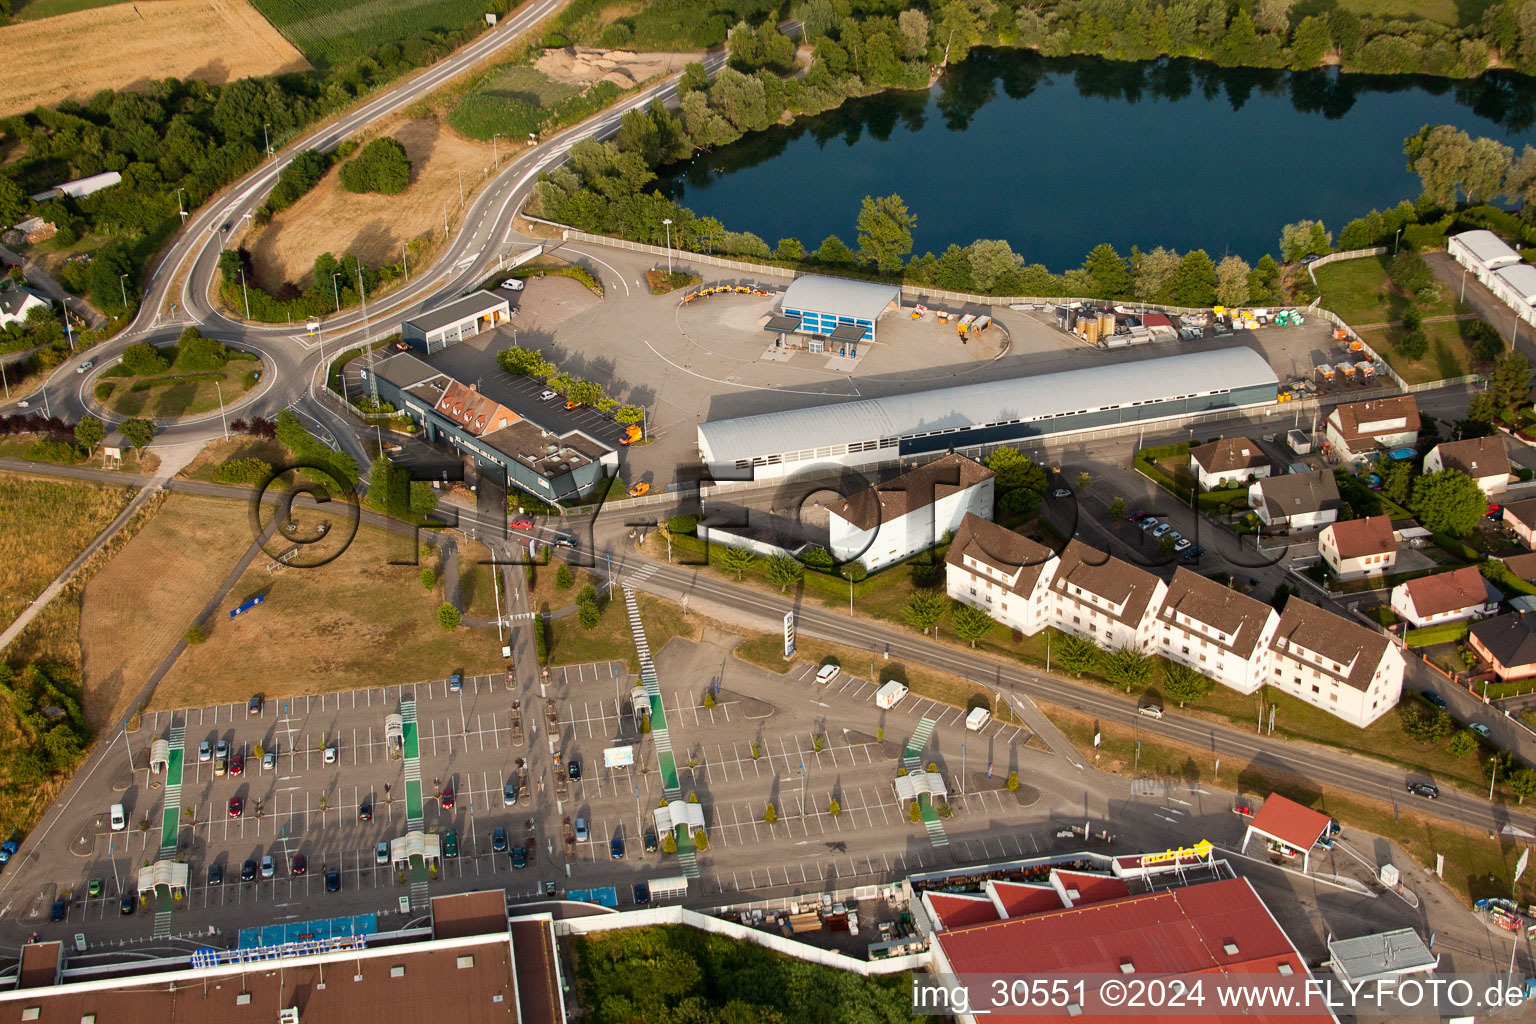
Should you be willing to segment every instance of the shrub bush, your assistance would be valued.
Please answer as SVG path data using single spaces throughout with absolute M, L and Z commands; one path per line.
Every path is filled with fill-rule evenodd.
M 156 347 L 146 342 L 142 342 L 130 346 L 124 350 L 120 364 L 127 369 L 130 375 L 151 375 L 164 372 L 169 369 L 169 363 Z
M 356 157 L 341 165 L 339 174 L 341 183 L 346 190 L 356 193 L 374 192 L 392 195 L 402 193 L 410 184 L 411 165 L 403 146 L 393 138 L 383 137 L 370 141 Z
M 254 458 L 228 459 L 213 470 L 212 477 L 215 482 L 227 484 L 243 484 L 254 485 L 263 482 L 271 473 L 273 467 L 265 461 Z

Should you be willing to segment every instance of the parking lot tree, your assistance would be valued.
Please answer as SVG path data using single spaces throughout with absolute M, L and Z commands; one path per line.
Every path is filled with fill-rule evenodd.
M 561 589 L 568 589 L 574 585 L 574 577 L 568 565 L 563 562 L 556 568 L 555 579 L 556 586 Z
M 918 801 L 914 800 L 909 802 L 908 810 L 909 820 L 915 824 L 922 820 L 922 812 L 921 807 Z
M 614 420 L 621 425 L 640 423 L 645 419 L 645 414 L 640 407 L 630 404 L 619 406 L 614 413 Z
M 812 738 L 813 749 L 818 752 L 823 748 L 824 742 L 824 737 L 820 735 L 814 735 Z
M 738 582 L 742 579 L 745 572 L 753 567 L 757 561 L 756 554 L 745 548 L 734 546 L 725 546 L 720 550 L 719 559 L 719 566 L 728 573 L 734 573 Z
M 717 703 L 712 692 L 706 692 L 702 702 L 704 707 L 708 709 L 715 707 Z
M 761 757 L 761 744 L 757 741 L 753 741 L 751 748 L 751 757 L 755 760 Z
M 1111 683 L 1121 687 L 1128 693 L 1135 689 L 1144 688 L 1150 683 L 1154 669 L 1154 663 L 1151 657 L 1139 649 L 1127 646 L 1122 646 L 1110 652 L 1105 660 L 1105 677 Z
M 1076 485 L 1079 490 L 1085 490 L 1091 487 L 1092 483 L 1092 477 L 1089 472 L 1083 471 L 1078 476 L 1076 480 Z
M 1162 667 L 1163 691 L 1167 697 L 1176 701 L 1181 708 L 1187 703 L 1196 701 L 1207 695 L 1214 686 L 1214 681 L 1190 667 L 1176 662 L 1165 662 Z
M 775 823 L 778 819 L 778 813 L 774 804 L 770 801 L 766 806 L 763 818 L 764 822 L 771 825 Z
M 702 827 L 693 831 L 693 841 L 695 849 L 699 852 L 703 852 L 707 851 L 709 844 L 707 833 Z
M 1019 789 L 1019 779 L 1017 771 L 1010 771 L 1006 781 L 1006 786 L 1008 790 L 1015 792 Z
M 1011 446 L 1001 446 L 988 456 L 986 464 L 996 475 L 996 486 L 1003 490 L 1024 488 L 1043 493 L 1047 482 L 1045 469 Z
M 87 455 L 93 453 L 96 447 L 105 438 L 105 428 L 103 422 L 97 417 L 86 415 L 76 425 L 74 429 L 74 435 L 77 442 L 86 451 Z
M 445 601 L 438 606 L 437 613 L 437 619 L 445 630 L 452 631 L 461 623 L 461 613 L 452 604 Z
M 151 420 L 139 418 L 125 420 L 119 425 L 119 429 L 123 436 L 130 446 L 137 449 L 141 452 L 153 439 L 157 431 L 156 425 Z
M 1252 269 L 1246 261 L 1234 254 L 1224 257 L 1216 266 L 1216 296 L 1218 301 L 1227 306 L 1240 306 L 1249 301 L 1251 294 L 1251 277 Z
M 571 384 L 566 393 L 568 400 L 582 404 L 595 406 L 603 397 L 603 390 L 600 384 L 592 381 L 581 379 L 575 379 Z
M 835 797 L 830 800 L 828 807 L 828 814 L 835 818 L 840 816 L 842 809 L 838 800 Z
M 789 587 L 795 585 L 803 578 L 805 569 L 803 564 L 789 555 L 779 554 L 769 558 L 766 567 L 767 574 L 771 582 L 781 587 L 781 593 L 785 593 Z
M 1468 534 L 1476 528 L 1486 510 L 1486 498 L 1476 481 L 1457 469 L 1420 476 L 1414 484 L 1412 498 L 1409 507 L 1424 527 L 1434 533 L 1445 533 L 1458 537 Z
M 1173 554 L 1175 550 L 1176 542 L 1172 537 L 1166 535 L 1158 540 L 1158 551 L 1159 555 L 1165 557 Z
M 1513 353 L 1498 361 L 1491 375 L 1490 386 L 1501 405 L 1508 408 L 1517 408 L 1526 401 L 1530 390 L 1532 378 L 1532 368 L 1524 356 L 1518 353 Z
M 559 371 L 550 376 L 547 382 L 549 387 L 560 395 L 568 397 L 570 389 L 577 379 L 565 371 Z
M 951 610 L 951 617 L 953 629 L 959 638 L 968 642 L 973 650 L 976 646 L 976 642 L 986 635 L 995 623 L 994 619 L 984 610 L 954 600 Z
M 1461 729 L 1452 735 L 1447 745 L 1447 750 L 1452 756 L 1463 757 L 1474 752 L 1478 749 L 1478 740 L 1475 734 L 1469 729 Z
M 1123 497 L 1116 497 L 1112 501 L 1109 507 L 1109 514 L 1112 520 L 1122 520 L 1127 514 L 1127 505 Z
M 857 222 L 859 254 L 873 263 L 881 273 L 893 273 L 901 269 L 904 259 L 912 251 L 912 230 L 917 220 L 898 194 L 878 198 L 867 196 L 863 198 Z
M 1093 642 L 1073 634 L 1064 633 L 1056 637 L 1054 645 L 1054 659 L 1056 664 L 1076 677 L 1080 677 L 1098 661 L 1102 652 Z
M 903 614 L 910 625 L 921 630 L 925 634 L 934 627 L 942 616 L 946 606 L 945 598 L 937 592 L 926 590 L 920 590 L 914 592 L 903 609 Z

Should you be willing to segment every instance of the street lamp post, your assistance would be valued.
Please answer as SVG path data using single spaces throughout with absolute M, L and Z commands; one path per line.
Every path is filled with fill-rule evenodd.
M 124 273 L 120 275 L 120 289 L 123 308 L 126 315 L 128 304 L 126 297 L 125 280 L 129 273 Z
M 244 301 L 246 319 L 250 321 L 251 317 L 249 306 L 248 294 L 243 267 L 240 272 L 242 287 L 242 293 Z
M 340 309 L 339 300 L 339 287 L 338 282 L 341 275 L 338 271 L 337 273 L 333 273 L 333 296 L 335 300 L 336 310 L 339 314 Z
M 1400 227 L 1395 234 L 1393 252 L 1394 256 L 1397 255 L 1398 249 L 1398 244 L 1402 229 Z
M 272 152 L 269 139 L 268 130 L 268 122 L 263 122 L 264 144 L 265 151 L 268 158 L 272 157 Z
M 185 187 L 178 186 L 178 207 L 182 223 L 184 224 L 189 212 L 185 210 L 184 203 L 184 197 Z
M 221 381 L 215 381 L 219 402 L 219 409 L 221 417 L 221 422 L 223 429 L 224 437 L 227 441 L 229 435 L 227 422 L 222 395 Z
M 666 233 L 668 257 L 668 272 L 670 277 L 673 270 L 670 235 L 670 226 L 672 222 L 672 218 L 664 218 L 663 223 L 666 229 Z
M 409 276 L 406 245 L 402 242 L 402 266 L 405 280 L 408 284 Z

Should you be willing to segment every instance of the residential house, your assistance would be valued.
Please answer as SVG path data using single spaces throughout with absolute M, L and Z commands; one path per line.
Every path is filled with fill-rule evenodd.
M 1394 529 L 1390 517 L 1383 515 L 1333 523 L 1323 528 L 1318 535 L 1319 554 L 1336 575 L 1345 579 L 1391 571 L 1395 565 L 1397 548 Z
M 975 514 L 988 519 L 992 516 L 995 474 L 984 465 L 954 452 L 836 503 L 829 508 L 829 552 L 840 562 L 860 560 L 871 573 L 935 546 L 946 534 L 956 531 L 967 514 Z
M 1425 474 L 1457 469 L 1476 481 L 1485 494 L 1492 495 L 1504 492 L 1508 487 L 1512 468 L 1503 437 L 1497 434 L 1491 436 L 1437 444 L 1424 458 L 1423 469 Z
M 1417 438 L 1421 421 L 1414 396 L 1405 395 L 1341 405 L 1334 408 L 1327 418 L 1325 436 L 1342 462 L 1348 465 L 1356 464 L 1378 454 L 1413 445 Z
M 1271 462 L 1256 443 L 1245 437 L 1223 438 L 1190 450 L 1191 471 L 1198 477 L 1200 489 L 1208 491 L 1223 487 L 1232 487 L 1256 478 L 1269 476 L 1272 469 Z
M 946 593 L 954 600 L 983 609 L 1005 627 L 1030 636 L 1050 624 L 1049 585 L 1059 561 L 1053 550 L 977 515 L 967 513 L 956 532 L 946 555 Z
M 1074 539 L 1062 550 L 1050 585 L 1050 624 L 1064 631 L 1090 639 L 1106 649 L 1129 647 L 1145 649 L 1151 645 L 1156 625 L 1155 610 L 1159 608 L 1168 588 L 1159 578 L 1122 560 L 1112 557 Z
M 0 330 L 13 323 L 23 326 L 31 310 L 40 308 L 50 310 L 54 307 L 52 300 L 42 294 L 21 286 L 13 285 L 0 290 Z
M 1259 518 L 1265 525 L 1275 529 L 1286 529 L 1294 532 L 1318 528 L 1336 521 L 1341 504 L 1337 483 L 1331 470 L 1324 469 L 1303 473 L 1291 473 L 1275 477 L 1260 478 L 1249 489 L 1249 500 Z
M 1476 623 L 1470 627 L 1468 644 L 1489 665 L 1500 680 L 1522 679 L 1536 676 L 1536 616 L 1523 613 L 1510 613 Z
M 1536 583 L 1536 552 L 1508 556 L 1500 559 L 1505 568 L 1518 579 L 1531 583 Z
M 1536 549 L 1536 498 L 1511 503 L 1504 506 L 1502 521 L 1528 549 Z
M 1416 627 L 1491 616 L 1497 612 L 1503 596 L 1483 576 L 1476 566 L 1468 566 L 1452 571 L 1413 579 L 1397 586 L 1391 591 L 1391 607 L 1394 613 Z
M 1405 665 L 1403 655 L 1391 639 L 1293 596 L 1287 603 L 1270 644 L 1270 684 L 1360 727 L 1368 726 L 1396 704 L 1400 696 Z
M 1245 694 L 1255 691 L 1267 680 L 1268 646 L 1280 618 L 1272 607 L 1181 566 L 1170 583 L 1156 617 L 1156 653 L 1187 666 Z

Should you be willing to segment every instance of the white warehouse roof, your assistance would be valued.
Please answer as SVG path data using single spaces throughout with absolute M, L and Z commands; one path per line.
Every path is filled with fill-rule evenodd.
M 699 449 L 706 464 L 732 463 L 787 449 L 829 446 L 916 435 L 949 429 L 1042 420 L 1057 416 L 1171 400 L 1278 383 L 1276 375 L 1262 356 L 1246 346 L 919 392 L 702 423 L 698 425 Z
M 1501 267 L 1494 272 L 1509 288 L 1529 305 L 1536 305 L 1536 268 L 1529 264 L 1520 263 L 1509 266 Z
M 1491 231 L 1483 229 L 1476 229 L 1452 236 L 1485 266 L 1492 266 L 1502 261 L 1506 263 L 1520 260 L 1517 252 Z
M 809 275 L 797 278 L 790 284 L 783 297 L 782 304 L 783 309 L 808 310 L 874 321 L 893 303 L 900 303 L 900 286 Z

